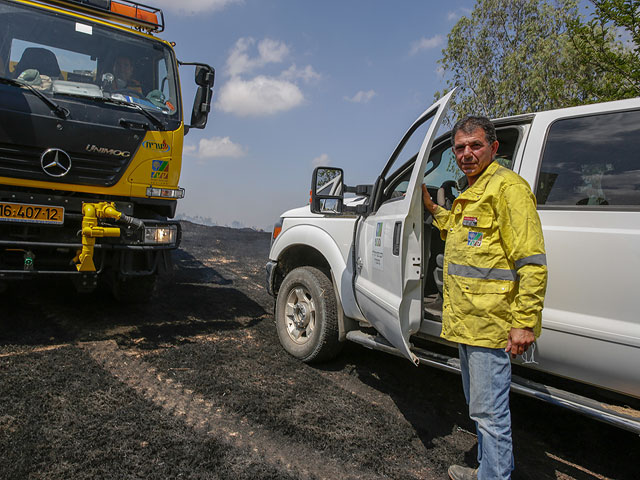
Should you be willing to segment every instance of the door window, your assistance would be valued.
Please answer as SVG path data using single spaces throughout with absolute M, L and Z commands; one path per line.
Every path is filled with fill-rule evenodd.
M 455 182 L 463 176 L 457 165 L 455 157 L 451 147 L 451 143 L 449 139 L 435 148 L 434 148 L 427 163 L 424 175 L 425 179 L 424 182 L 427 186 L 438 187 L 444 183 L 450 181 Z M 520 129 L 516 127 L 496 128 L 496 133 L 499 145 L 495 160 L 501 165 L 512 170 L 514 156 L 520 139 Z
M 383 191 L 379 198 L 379 204 L 374 206 L 374 212 L 380 204 L 390 200 L 394 200 L 403 198 L 408 187 L 410 177 L 416 161 L 418 154 L 432 121 L 432 117 L 428 116 L 412 126 L 406 134 L 391 156 L 381 175 L 383 182 Z M 390 174 L 391 168 L 400 165 L 402 165 Z
M 560 120 L 551 125 L 548 135 L 537 183 L 536 194 L 539 205 L 589 208 L 593 206 L 640 206 L 640 163 L 638 157 L 640 142 L 640 111 L 629 111 Z
M 424 183 L 431 189 L 435 189 L 452 180 L 455 184 L 463 175 L 457 165 L 451 146 L 449 135 L 445 140 L 436 145 L 432 150 L 424 172 Z M 495 160 L 504 167 L 511 169 L 513 165 L 513 161 L 521 136 L 521 129 L 517 127 L 504 127 L 496 129 L 499 147 Z M 403 173 L 392 185 L 390 189 L 390 197 L 393 198 L 404 194 L 408 186 L 408 180 L 410 173 L 410 168 L 404 167 Z

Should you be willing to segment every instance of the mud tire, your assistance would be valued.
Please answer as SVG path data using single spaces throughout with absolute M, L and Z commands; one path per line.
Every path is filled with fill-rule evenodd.
M 295 357 L 307 363 L 327 361 L 337 356 L 343 346 L 339 339 L 337 304 L 333 285 L 326 273 L 314 267 L 300 267 L 291 271 L 285 278 L 280 288 L 276 302 L 275 321 L 280 342 L 286 351 Z

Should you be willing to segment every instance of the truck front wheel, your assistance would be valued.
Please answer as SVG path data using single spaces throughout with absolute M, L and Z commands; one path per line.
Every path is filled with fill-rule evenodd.
M 291 271 L 285 278 L 280 287 L 276 303 L 275 321 L 280 342 L 286 351 L 295 357 L 305 362 L 317 362 L 330 360 L 336 356 L 342 348 L 342 344 L 338 338 L 337 304 L 332 283 L 326 274 L 317 268 L 309 267 L 300 267 Z

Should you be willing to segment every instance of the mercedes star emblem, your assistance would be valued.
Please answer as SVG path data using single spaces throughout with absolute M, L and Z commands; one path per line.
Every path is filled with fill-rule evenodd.
M 52 148 L 45 151 L 41 156 L 41 167 L 46 174 L 53 177 L 63 177 L 71 170 L 71 159 L 69 155 L 62 150 L 56 148 Z

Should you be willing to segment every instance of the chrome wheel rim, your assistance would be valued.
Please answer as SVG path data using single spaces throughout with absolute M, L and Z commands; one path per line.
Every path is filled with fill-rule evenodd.
M 316 310 L 313 298 L 308 290 L 303 286 L 297 286 L 288 293 L 285 309 L 285 320 L 287 332 L 292 341 L 298 344 L 304 344 L 310 340 L 316 325 Z

